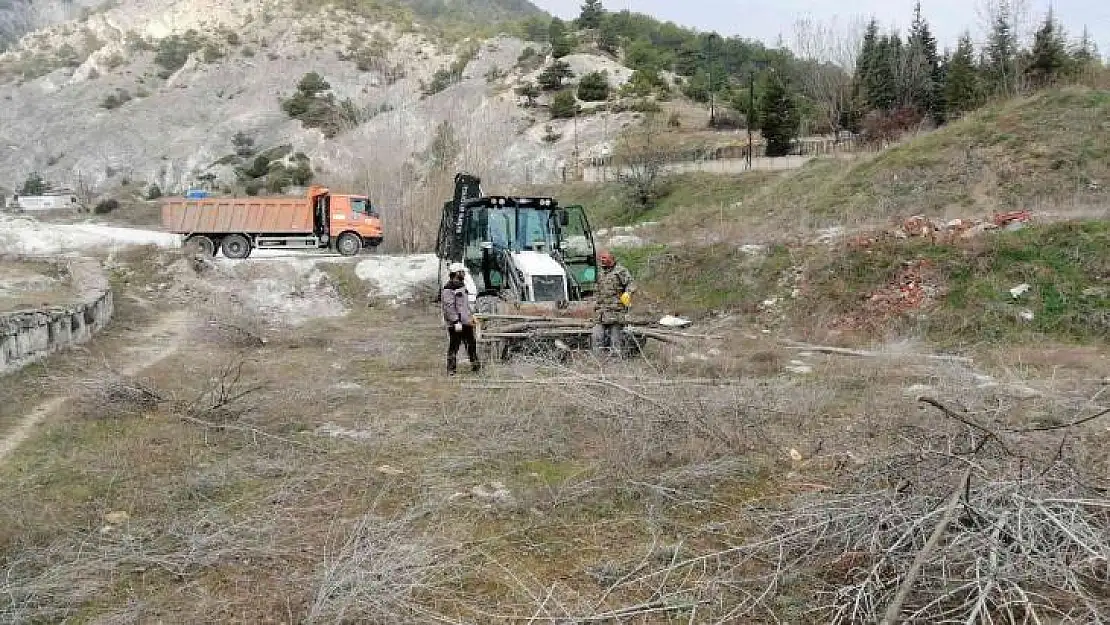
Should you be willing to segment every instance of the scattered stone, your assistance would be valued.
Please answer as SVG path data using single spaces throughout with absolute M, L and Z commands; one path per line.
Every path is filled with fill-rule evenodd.
M 609 238 L 608 241 L 608 247 L 615 248 L 636 248 L 646 246 L 646 242 L 643 238 L 633 235 L 617 235 Z
M 906 388 L 904 392 L 906 396 L 915 397 L 932 394 L 936 391 L 932 386 L 921 384 L 915 384 Z
M 315 430 L 315 434 L 321 436 L 326 436 L 334 438 L 347 438 L 355 440 L 367 440 L 375 437 L 374 432 L 363 430 L 356 430 L 329 423 L 319 427 Z
M 403 469 L 394 468 L 387 464 L 386 465 L 382 465 L 376 468 L 376 471 L 383 474 L 393 476 L 402 475 L 405 473 Z
M 813 370 L 813 367 L 799 360 L 791 360 L 784 368 L 789 372 L 802 375 L 812 374 Z
M 689 326 L 692 322 L 687 319 L 670 315 L 666 315 L 658 321 L 659 325 L 667 327 L 674 327 L 676 328 Z
M 116 511 L 106 514 L 104 518 L 106 522 L 112 525 L 120 525 L 127 522 L 130 518 L 130 515 L 125 511 Z
M 1034 313 L 1030 310 L 1025 310 L 1019 313 L 1019 317 L 1023 320 L 1028 322 L 1033 321 L 1035 317 Z
M 1031 285 L 1027 283 L 1023 283 L 1011 289 L 1010 288 L 1010 293 L 1013 298 L 1017 298 L 1026 293 L 1031 289 Z
M 503 483 L 496 481 L 492 481 L 488 486 L 483 484 L 475 486 L 470 489 L 470 495 L 477 499 L 495 503 L 505 503 L 512 500 L 512 494 Z

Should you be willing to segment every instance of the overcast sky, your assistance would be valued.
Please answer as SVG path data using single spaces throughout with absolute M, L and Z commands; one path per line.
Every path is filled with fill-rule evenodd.
M 821 20 L 837 17 L 840 22 L 845 22 L 854 15 L 873 16 L 888 26 L 899 26 L 904 32 L 912 19 L 913 0 L 604 0 L 605 7 L 611 11 L 629 9 L 706 31 L 714 30 L 722 34 L 743 36 L 774 44 L 780 33 L 790 46 L 794 21 L 805 15 Z M 942 49 L 946 46 L 954 47 L 960 33 L 968 28 L 977 42 L 982 39 L 982 21 L 978 7 L 984 0 L 922 0 L 923 11 Z M 1110 50 L 1110 0 L 1052 0 L 1058 20 L 1063 23 L 1069 34 L 1078 38 L 1085 24 L 1104 57 Z M 577 17 L 582 0 L 531 0 L 538 6 L 556 15 L 566 18 Z M 1026 0 L 1036 21 L 1041 19 L 1048 6 L 1048 0 Z

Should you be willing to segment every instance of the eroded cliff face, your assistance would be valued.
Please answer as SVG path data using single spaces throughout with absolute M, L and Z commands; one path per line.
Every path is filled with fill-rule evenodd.
M 513 89 L 539 72 L 536 65 L 519 62 L 527 43 L 511 37 L 446 43 L 420 24 L 332 8 L 268 0 L 124 0 L 26 34 L 0 57 L 0 172 L 0 188 L 14 190 L 34 171 L 54 184 L 103 190 L 125 182 L 158 186 L 167 193 L 203 182 L 219 187 L 241 182 L 240 170 L 260 154 L 307 155 L 317 181 L 370 188 L 385 201 L 398 200 L 403 185 L 418 184 L 424 176 L 437 129 L 450 131 L 451 167 L 476 171 L 501 184 L 557 180 L 576 145 L 584 155 L 596 150 L 630 120 L 622 116 L 584 116 L 576 120 L 552 121 L 544 108 L 526 107 Z M 293 118 L 281 107 L 309 71 L 321 75 L 330 88 L 321 94 L 350 111 L 332 137 Z M 450 67 L 462 68 L 442 91 L 429 88 Z M 236 134 L 249 140 L 254 149 L 237 157 Z M 611 61 L 615 82 L 628 79 Z

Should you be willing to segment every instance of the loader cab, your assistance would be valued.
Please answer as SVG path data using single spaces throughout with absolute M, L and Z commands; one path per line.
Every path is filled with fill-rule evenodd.
M 593 293 L 597 274 L 596 250 L 588 221 L 581 206 L 560 207 L 554 198 L 493 196 L 466 200 L 460 204 L 460 216 L 450 215 L 451 203 L 445 206 L 445 222 L 461 220 L 458 237 L 451 237 L 449 232 L 440 233 L 455 242 L 440 241 L 440 258 L 454 250 L 474 279 L 478 295 L 494 295 L 509 289 L 526 301 L 551 302 L 580 299 Z
M 468 280 L 473 280 L 472 299 L 483 295 L 508 296 L 531 302 L 562 302 L 579 300 L 595 292 L 597 276 L 597 255 L 591 229 L 582 206 L 561 207 L 553 197 L 484 196 L 480 179 L 470 174 L 460 173 L 455 176 L 455 191 L 452 199 L 444 203 L 436 247 L 441 266 L 441 283 L 444 278 L 445 267 L 451 262 L 462 262 L 467 268 Z

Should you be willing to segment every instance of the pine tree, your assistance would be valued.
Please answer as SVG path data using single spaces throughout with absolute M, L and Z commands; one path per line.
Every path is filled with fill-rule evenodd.
M 603 16 L 598 33 L 597 45 L 600 50 L 615 55 L 620 51 L 622 41 L 618 25 L 614 19 Z
M 901 41 L 896 34 L 881 37 L 877 42 L 872 56 L 868 64 L 867 72 L 862 78 L 866 96 L 865 101 L 868 108 L 875 110 L 887 111 L 895 107 L 899 94 L 898 74 L 897 70 L 900 62 L 901 52 Z
M 789 154 L 793 141 L 799 135 L 800 117 L 797 105 L 792 95 L 777 74 L 772 74 L 761 102 L 760 118 L 762 135 L 766 142 L 766 156 L 783 156 Z
M 1097 47 L 1092 40 L 1087 27 L 1084 27 L 1082 36 L 1070 52 L 1069 73 L 1077 77 L 1082 78 L 1086 76 L 1100 65 L 1100 59 Z
M 1092 39 L 1086 26 L 1084 26 L 1082 35 L 1072 54 L 1074 61 L 1080 65 L 1086 65 L 1094 63 L 1098 61 L 1099 57 L 1097 46 Z
M 563 81 L 574 77 L 574 72 L 566 62 L 561 60 L 556 60 L 553 64 L 547 67 L 537 78 L 540 88 L 546 91 L 554 91 L 560 89 L 563 85 Z
M 947 63 L 947 69 L 944 87 L 944 98 L 949 116 L 956 116 L 974 109 L 982 103 L 982 93 L 979 74 L 974 57 L 974 50 L 970 34 L 965 32 L 960 38 L 955 52 Z
M 577 21 L 580 28 L 589 29 L 596 29 L 600 27 L 604 14 L 604 10 L 601 0 L 585 0 L 581 7 L 581 12 Z
M 549 26 L 549 38 L 552 48 L 552 55 L 556 58 L 564 57 L 572 52 L 573 46 L 563 21 L 558 18 L 553 18 Z
M 1053 12 L 1050 8 L 1040 29 L 1036 32 L 1031 53 L 1030 63 L 1026 70 L 1035 85 L 1041 87 L 1052 84 L 1056 81 L 1064 69 L 1068 59 L 1064 39 L 1061 30 L 1055 21 Z
M 937 44 L 921 11 L 921 5 L 919 1 L 915 6 L 914 17 L 907 45 L 906 56 L 902 64 L 906 77 L 906 102 L 939 122 L 942 117 L 940 64 L 937 52 Z
M 873 18 L 868 24 L 864 35 L 860 52 L 857 58 L 853 81 L 853 91 L 856 102 L 856 109 L 866 109 L 870 107 L 870 98 L 867 90 L 868 84 L 868 78 L 871 74 L 877 54 L 878 42 L 878 22 Z
M 1017 59 L 1018 53 L 1016 37 L 1013 30 L 1012 18 L 1009 13 L 1007 5 L 1003 4 L 1000 12 L 994 23 L 985 52 L 985 73 L 988 79 L 990 90 L 996 94 L 1010 95 L 1016 93 L 1018 84 L 1017 79 Z
M 18 193 L 22 195 L 40 195 L 44 193 L 49 189 L 49 185 L 41 175 L 37 172 L 33 172 L 28 177 L 23 184 Z

